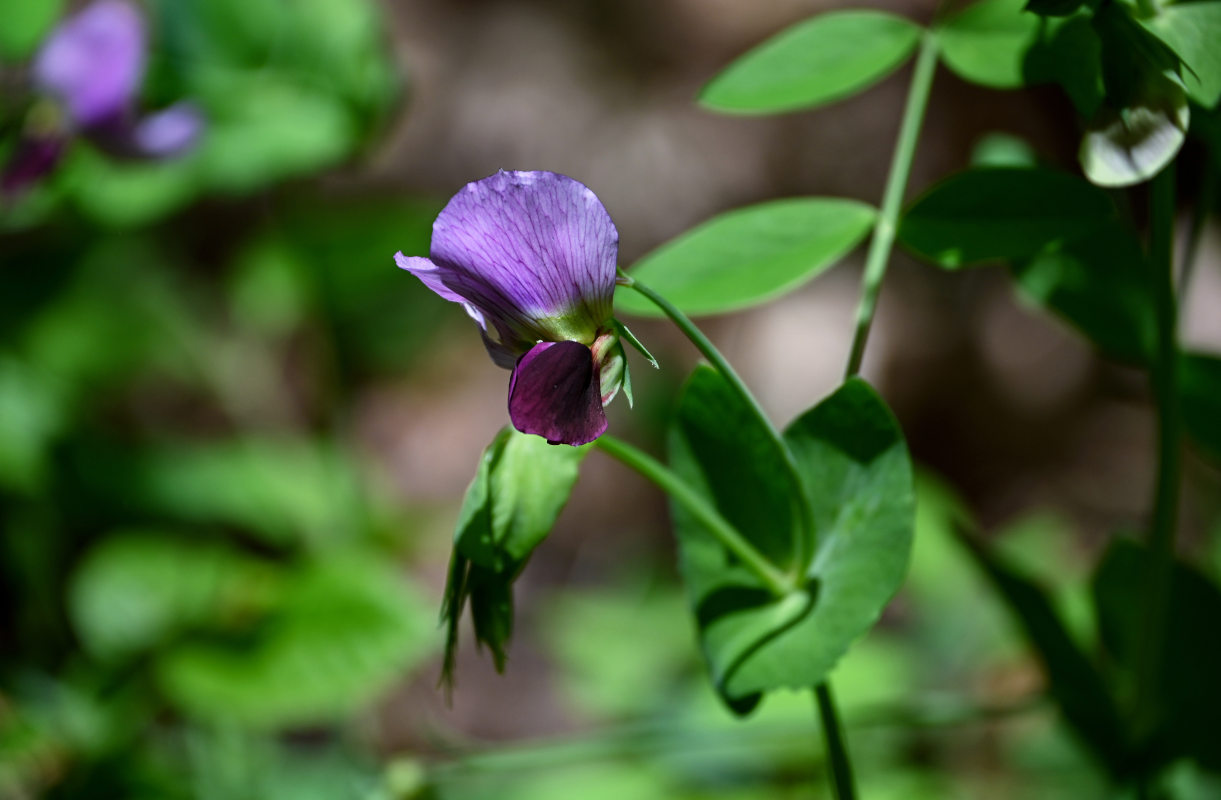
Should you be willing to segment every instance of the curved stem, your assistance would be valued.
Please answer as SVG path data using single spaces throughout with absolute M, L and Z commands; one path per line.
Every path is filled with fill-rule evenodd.
M 1140 659 L 1137 665 L 1137 723 L 1145 730 L 1156 723 L 1158 714 L 1157 697 L 1161 671 L 1164 634 L 1172 584 L 1181 467 L 1180 458 L 1180 419 L 1178 389 L 1177 309 L 1173 281 L 1173 231 L 1175 208 L 1174 163 L 1154 177 L 1151 186 L 1151 228 L 1148 259 L 1152 272 L 1152 284 L 1157 320 L 1157 352 L 1151 375 L 1158 416 L 1158 464 L 1152 525 L 1148 540 L 1150 555 L 1145 613 L 1142 621 Z
M 784 597 L 797 589 L 793 582 L 755 548 L 711 505 L 678 476 L 659 461 L 638 448 L 610 435 L 604 435 L 595 441 L 595 446 L 651 481 L 684 507 L 694 517 L 730 552 L 777 597 Z
M 796 580 L 801 583 L 813 558 L 815 532 L 811 513 L 805 494 L 804 482 L 791 452 L 781 435 L 749 389 L 726 359 L 699 328 L 679 309 L 662 296 L 629 276 L 620 274 L 620 283 L 639 292 L 658 306 L 730 385 L 762 424 L 775 443 L 785 463 L 786 470 L 792 483 L 799 525 L 795 548 Z
M 870 244 L 862 279 L 862 291 L 856 315 L 856 327 L 846 370 L 846 378 L 856 375 L 860 370 L 880 291 L 897 230 L 898 219 L 914 156 L 915 149 L 930 93 L 937 60 L 936 37 L 932 31 L 926 31 L 923 36 L 907 98 L 905 109 L 888 176 L 880 212 Z

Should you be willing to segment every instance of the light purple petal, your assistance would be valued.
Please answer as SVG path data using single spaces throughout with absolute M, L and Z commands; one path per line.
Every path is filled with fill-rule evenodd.
M 553 444 L 581 445 L 593 441 L 605 432 L 608 424 L 603 409 L 598 372 L 594 367 L 591 350 L 577 341 L 541 342 L 520 358 L 511 378 L 508 401 L 510 418 L 520 432 L 541 435 Z
M 59 161 L 66 146 L 65 140 L 61 137 L 48 136 L 36 138 L 23 138 L 19 140 L 14 150 L 0 175 L 0 195 L 6 198 L 15 198 L 55 168 Z
M 151 158 L 166 158 L 181 154 L 191 148 L 198 139 L 204 127 L 204 119 L 199 110 L 190 103 L 179 103 L 160 111 L 146 115 L 138 121 L 132 132 L 132 141 L 140 155 Z
M 441 278 L 447 288 L 480 308 L 489 318 L 502 321 L 526 339 L 577 340 L 591 344 L 597 330 L 611 318 L 619 235 L 607 212 L 592 191 L 574 179 L 551 172 L 502 172 L 469 184 L 451 199 L 434 223 L 431 250 L 432 262 L 448 270 Z
M 137 8 L 125 0 L 98 0 L 59 25 L 40 49 L 33 66 L 34 82 L 39 89 L 57 96 L 80 127 L 88 127 L 124 113 L 132 103 L 141 82 L 144 64 L 145 37 L 143 20 Z

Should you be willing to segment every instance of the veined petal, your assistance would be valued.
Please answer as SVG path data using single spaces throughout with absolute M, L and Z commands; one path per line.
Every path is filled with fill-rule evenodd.
M 508 402 L 511 421 L 520 432 L 541 435 L 553 444 L 583 445 L 598 438 L 608 428 L 600 391 L 599 377 L 589 348 L 576 341 L 540 342 L 518 360 L 511 379 Z
M 443 279 L 447 287 L 516 330 L 537 333 L 536 339 L 592 341 L 598 329 L 611 318 L 619 233 L 594 192 L 572 178 L 550 172 L 502 172 L 469 184 L 451 199 L 434 223 L 431 251 L 432 261 L 450 272 Z
M 144 67 L 145 36 L 143 19 L 135 6 L 125 0 L 98 0 L 59 25 L 40 49 L 33 65 L 33 79 L 38 88 L 59 98 L 79 127 L 96 125 L 125 112 L 132 103 L 140 84 Z

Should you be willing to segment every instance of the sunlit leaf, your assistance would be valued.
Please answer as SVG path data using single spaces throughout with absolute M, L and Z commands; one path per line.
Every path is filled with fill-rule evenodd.
M 273 615 L 246 636 L 229 639 L 189 639 L 158 658 L 155 671 L 162 690 L 178 708 L 197 719 L 262 728 L 285 727 L 345 718 L 373 700 L 436 648 L 431 615 L 394 566 L 366 555 L 350 553 L 300 567 L 287 581 Z
M 898 239 L 916 253 L 950 269 L 981 262 L 1031 257 L 1046 249 L 1083 238 L 1115 218 L 1116 212 L 1108 195 L 1071 174 L 1041 168 L 987 168 L 964 171 L 941 181 L 915 202 L 902 217 Z
M 870 628 L 901 581 L 907 560 L 914 517 L 910 464 L 898 427 L 876 394 L 863 381 L 853 380 L 794 422 L 785 435 L 803 477 L 804 500 L 811 506 L 818 548 L 798 588 L 781 598 L 770 593 L 677 504 L 672 507 L 680 543 L 684 582 L 700 628 L 703 648 L 715 685 L 731 707 L 740 712 L 750 709 L 762 693 L 779 688 L 807 688 L 823 680 L 852 642 Z M 781 568 L 791 568 L 800 551 L 798 521 L 782 452 L 758 429 L 760 424 L 719 374 L 704 366 L 696 370 L 685 389 L 670 437 L 671 460 L 677 473 L 698 490 L 763 554 Z
M 851 10 L 825 13 L 795 24 L 739 58 L 706 85 L 699 96 L 700 103 L 711 109 L 730 113 L 767 114 L 815 107 L 847 97 L 872 85 L 893 71 L 907 59 L 918 43 L 921 29 L 912 22 L 885 12 L 870 10 Z
M 1221 95 L 1221 28 L 1221 2 L 1186 2 L 1170 3 L 1159 6 L 1157 15 L 1143 23 L 1173 50 L 1185 62 L 1182 76 L 1190 98 L 1208 108 L 1216 106 Z
M 1180 357 L 1178 378 L 1182 414 L 1185 431 L 1200 449 L 1221 464 L 1221 357 L 1199 353 L 1185 353 Z
M 1103 226 L 1087 235 L 1013 266 L 1018 285 L 1024 295 L 1060 315 L 1110 357 L 1137 364 L 1150 364 L 1156 341 L 1156 316 L 1142 246 L 1131 228 L 1116 221 Z
M 828 268 L 855 247 L 871 230 L 877 212 L 871 206 L 856 201 L 828 198 L 801 198 L 772 201 L 724 213 L 677 237 L 641 259 L 628 273 L 689 314 L 715 314 L 751 307 L 790 292 Z M 621 287 L 616 293 L 616 308 L 631 313 L 656 316 L 661 313 L 652 303 L 634 291 Z
M 980 0 L 952 17 L 936 29 L 942 57 L 947 66 L 965 80 L 998 89 L 1016 88 L 1024 85 L 1023 65 L 1027 52 L 1037 40 L 1041 22 L 1038 14 L 1023 11 L 1026 0 Z

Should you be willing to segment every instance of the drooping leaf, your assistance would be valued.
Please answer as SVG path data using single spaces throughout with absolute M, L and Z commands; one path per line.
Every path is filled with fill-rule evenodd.
M 507 643 L 512 634 L 513 612 L 512 584 L 535 547 L 549 534 L 575 485 L 581 461 L 590 447 L 552 446 L 539 436 L 523 434 L 505 426 L 483 453 L 475 476 L 465 496 L 456 529 L 454 547 L 441 615 L 448 629 L 442 680 L 451 683 L 456 654 L 459 620 L 469 599 L 477 643 L 489 646 L 498 669 L 503 667 Z
M 346 718 L 370 702 L 435 650 L 434 630 L 422 601 L 390 563 L 354 551 L 303 566 L 286 581 L 281 602 L 264 622 L 241 637 L 187 640 L 158 657 L 155 667 L 158 684 L 174 705 L 195 719 L 260 728 L 281 728 Z
M 1014 265 L 1014 272 L 1020 289 L 1025 296 L 1060 315 L 1110 357 L 1136 364 L 1150 364 L 1156 341 L 1156 317 L 1142 246 L 1132 229 L 1116 221 L 1101 227 L 1089 234 Z
M 1039 15 L 1023 11 L 1026 0 L 980 0 L 952 17 L 936 29 L 942 57 L 946 65 L 965 80 L 998 89 L 1017 88 L 1024 85 L 1023 65 L 1027 52 L 1036 42 L 1041 24 Z
M 270 563 L 264 563 L 214 542 L 186 540 L 166 532 L 125 533 L 108 536 L 86 556 L 71 582 L 68 606 L 75 630 L 91 654 L 102 659 L 115 659 L 146 653 L 185 630 L 261 611 L 278 595 L 280 577 Z
M 1188 93 L 1192 100 L 1208 108 L 1214 108 L 1221 97 L 1221 40 L 1221 2 L 1214 0 L 1207 2 L 1183 2 L 1161 5 L 1156 16 L 1143 23 L 1182 59 L 1184 65 L 1182 76 Z
M 739 58 L 707 84 L 700 93 L 699 102 L 707 108 L 728 113 L 765 114 L 812 108 L 847 97 L 874 84 L 899 67 L 914 50 L 920 36 L 920 28 L 912 22 L 885 12 L 870 10 L 850 10 L 826 13 L 793 25 Z
M 910 466 L 900 432 L 880 399 L 862 381 L 853 380 L 796 421 L 784 435 L 802 474 L 804 501 L 810 503 L 818 544 L 810 564 L 793 564 L 803 546 L 783 454 L 759 428 L 760 424 L 718 373 L 701 366 L 687 383 L 670 435 L 671 460 L 676 472 L 708 499 L 735 528 L 778 567 L 805 569 L 800 585 L 782 598 L 770 593 L 676 503 L 673 507 L 684 581 L 699 627 L 704 652 L 715 686 L 732 709 L 747 712 L 764 692 L 779 688 L 807 688 L 823 680 L 852 642 L 868 630 L 903 578 L 914 517 Z
M 1215 678 L 1221 671 L 1221 637 L 1216 636 L 1216 621 L 1221 615 L 1221 591 L 1215 582 L 1185 563 L 1177 562 L 1172 571 L 1169 603 L 1161 630 L 1157 687 L 1158 725 L 1150 740 L 1142 743 L 1147 748 L 1145 756 L 1162 765 L 1186 757 L 1213 771 L 1221 770 L 1221 731 L 1215 723 L 1221 711 L 1221 686 Z M 1152 561 L 1147 548 L 1133 540 L 1118 538 L 1111 543 L 1094 576 L 1093 589 L 1100 630 L 1108 651 L 1124 671 L 1134 672 L 1147 644 L 1143 640 L 1144 616 L 1148 608 L 1148 569 Z
M 1221 464 L 1221 359 L 1215 355 L 1196 353 L 1186 353 L 1180 356 L 1178 378 L 1182 418 L 1186 433 L 1203 452 Z
M 997 168 L 969 169 L 939 182 L 904 213 L 898 235 L 901 242 L 915 253 L 950 269 L 981 262 L 1027 258 L 1054 246 L 1070 243 L 1085 237 L 1117 216 L 1112 202 L 1105 193 L 1070 174 L 1043 168 Z
M 1125 731 L 1116 701 L 1095 665 L 1077 645 L 1042 587 L 1032 578 L 1015 569 L 974 538 L 964 534 L 962 540 L 994 587 L 1005 600 L 1042 665 L 1047 677 L 1049 693 L 1056 701 L 1066 720 L 1083 742 L 1114 777 L 1123 778 L 1132 768 Z
M 715 314 L 746 308 L 782 296 L 833 265 L 836 261 L 855 247 L 872 228 L 877 211 L 858 201 L 830 198 L 798 198 L 772 201 L 724 213 L 675 238 L 638 261 L 628 273 L 662 295 L 688 314 Z M 662 312 L 635 291 L 620 287 L 615 298 L 617 308 L 631 313 L 656 316 Z

